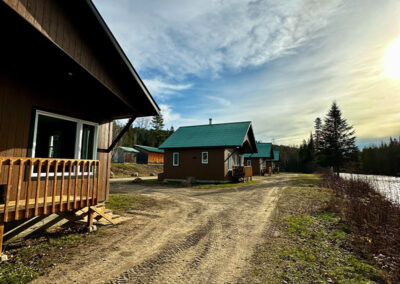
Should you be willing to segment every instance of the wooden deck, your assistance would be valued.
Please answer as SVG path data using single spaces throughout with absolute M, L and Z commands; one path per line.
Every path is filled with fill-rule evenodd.
M 3 201 L 0 205 L 0 222 L 8 222 L 36 216 L 65 211 L 78 209 L 89 206 L 97 205 L 99 193 L 99 161 L 90 160 L 31 158 L 0 157 L 0 184 L 2 191 Z

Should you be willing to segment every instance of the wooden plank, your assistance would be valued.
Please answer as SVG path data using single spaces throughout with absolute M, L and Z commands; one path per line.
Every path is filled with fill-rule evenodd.
M 91 227 L 93 226 L 94 214 L 95 212 L 89 208 L 88 222 L 88 226 Z
M 82 166 L 81 171 L 82 175 L 81 176 L 81 185 L 80 200 L 80 207 L 83 207 L 84 206 L 83 199 L 84 182 L 84 170 L 85 162 L 82 162 Z
M 25 218 L 28 218 L 29 212 L 29 207 L 30 193 L 32 181 L 31 178 L 33 163 L 32 161 L 29 161 L 28 176 L 28 183 L 26 193 L 25 211 Z
M 19 159 L 19 164 L 18 179 L 16 195 L 15 215 L 15 220 L 19 220 L 19 214 L 18 205 L 20 196 L 22 181 L 22 177 L 23 169 L 24 165 L 22 159 Z
M 53 187 L 52 198 L 52 213 L 55 213 L 56 192 L 57 188 L 57 182 L 58 164 L 59 164 L 58 160 L 55 160 L 54 173 Z
M 13 160 L 11 159 L 9 159 L 9 167 L 7 181 L 7 185 L 5 202 L 4 209 L 4 222 L 7 222 L 8 220 L 8 209 L 9 197 L 12 187 L 12 176 L 13 164 Z
M 77 209 L 77 193 L 78 183 L 79 167 L 79 162 L 76 162 L 75 167 L 75 176 L 74 193 L 74 209 Z
M 50 160 L 47 160 L 46 171 L 45 181 L 44 196 L 45 203 L 44 204 L 44 215 L 48 214 L 47 213 L 47 194 L 48 190 L 49 176 L 50 164 L 51 164 Z
M 36 190 L 35 199 L 35 205 L 34 216 L 37 216 L 38 214 L 38 204 L 40 189 L 41 175 L 42 161 L 39 160 L 38 165 L 38 174 Z
M 95 175 L 96 167 L 96 161 L 92 163 L 93 170 L 92 187 L 92 195 L 91 204 L 93 205 L 97 204 L 95 202 L 95 190 L 96 186 L 95 188 L 96 179 Z
M 87 173 L 88 171 L 87 185 L 86 200 L 86 206 L 90 206 L 89 202 L 90 184 L 90 170 L 91 162 L 90 162 L 86 165 L 88 165 L 88 169 Z
M 71 178 L 72 172 L 73 163 L 71 162 L 69 162 L 69 174 L 68 179 L 67 196 L 68 196 L 67 199 L 67 209 L 69 212 L 70 208 L 70 194 L 71 186 L 71 182 L 72 176 Z
M 63 161 L 62 164 L 62 177 L 61 181 L 60 196 L 60 202 L 59 206 L 60 208 L 60 212 L 64 211 L 63 210 L 63 204 L 62 199 L 64 187 L 65 180 L 64 182 L 65 174 L 65 161 Z
M 100 171 L 100 163 L 98 162 L 96 162 L 97 166 L 97 172 L 96 170 L 97 175 L 96 190 L 96 203 L 94 204 L 98 204 L 99 202 L 99 189 L 100 185 L 99 187 Z

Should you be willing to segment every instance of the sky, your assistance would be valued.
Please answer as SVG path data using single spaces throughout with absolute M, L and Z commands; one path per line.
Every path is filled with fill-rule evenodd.
M 324 117 L 333 101 L 337 102 L 347 120 L 356 130 L 357 142 L 360 147 L 377 143 L 391 136 L 400 137 L 400 44 L 396 44 L 400 37 L 400 0 L 380 0 L 347 1 L 333 0 L 294 0 L 286 1 L 264 0 L 204 0 L 200 1 L 166 0 L 93 0 L 96 6 L 160 107 L 167 127 L 177 128 L 184 125 L 207 124 L 210 117 L 216 123 L 243 121 L 252 121 L 257 140 L 288 145 L 298 145 L 311 134 L 315 117 Z

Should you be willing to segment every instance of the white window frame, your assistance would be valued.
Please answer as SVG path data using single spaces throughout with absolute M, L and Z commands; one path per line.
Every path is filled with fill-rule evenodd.
M 60 119 L 75 122 L 77 123 L 76 131 L 76 135 L 74 155 L 74 159 L 81 159 L 81 152 L 82 148 L 81 146 L 82 142 L 83 130 L 83 124 L 94 126 L 95 131 L 94 135 L 93 156 L 93 160 L 97 160 L 98 135 L 99 133 L 98 129 L 100 124 L 92 122 L 71 117 L 49 112 L 38 110 L 36 110 L 35 116 L 34 131 L 32 145 L 32 152 L 31 157 L 35 159 L 36 151 L 36 146 L 38 122 L 39 115 L 41 115 Z M 78 175 L 82 175 L 81 166 L 78 166 Z M 33 172 L 33 167 L 32 169 L 32 177 L 36 177 L 39 175 Z M 54 176 L 54 172 L 49 172 L 49 177 Z M 47 173 L 41 173 L 41 177 L 45 177 Z M 60 176 L 63 174 L 59 171 L 56 176 Z M 63 175 L 67 176 L 70 174 L 67 172 Z M 87 173 L 84 174 L 87 175 Z
M 229 157 L 228 158 L 228 171 L 232 171 L 233 167 L 233 163 L 232 154 L 231 152 L 228 152 Z
M 173 152 L 172 158 L 174 159 L 172 159 L 173 165 L 174 166 L 179 166 L 179 152 Z M 175 156 L 177 156 L 177 163 L 175 163 Z
M 208 164 L 209 158 L 209 154 L 207 150 L 206 152 L 202 152 L 201 155 L 202 164 Z M 204 159 L 204 156 L 202 155 L 206 154 L 207 155 L 207 159 Z

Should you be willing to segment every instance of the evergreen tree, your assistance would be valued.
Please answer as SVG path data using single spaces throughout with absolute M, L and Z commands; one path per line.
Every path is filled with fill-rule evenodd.
M 321 118 L 317 117 L 314 122 L 314 131 L 315 131 L 314 135 L 314 139 L 316 152 L 318 152 L 322 145 L 322 122 Z
M 314 139 L 312 134 L 311 132 L 308 142 L 305 140 L 303 140 L 303 144 L 300 146 L 299 153 L 300 167 L 302 172 L 309 173 L 313 173 L 316 169 L 316 159 L 315 144 Z
M 357 148 L 355 145 L 355 141 L 356 137 L 354 136 L 355 132 L 352 126 L 348 124 L 346 119 L 342 118 L 342 114 L 335 101 L 324 120 L 324 124 L 322 127 L 321 138 L 322 136 L 323 145 L 320 152 L 321 152 L 323 158 L 322 162 L 324 166 L 333 167 L 334 172 L 339 173 L 340 167 L 342 167 L 345 163 L 356 159 L 357 152 Z
M 164 126 L 164 120 L 162 114 L 161 114 L 157 116 L 154 116 L 151 123 L 152 125 L 152 129 L 156 131 L 158 131 L 163 130 Z

